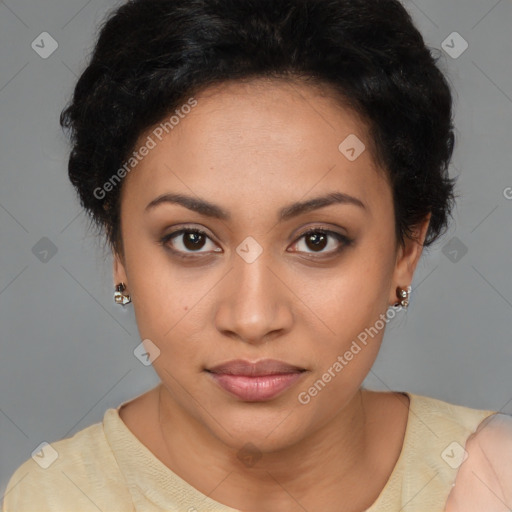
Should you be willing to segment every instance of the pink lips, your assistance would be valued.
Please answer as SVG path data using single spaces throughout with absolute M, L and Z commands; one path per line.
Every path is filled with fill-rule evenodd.
M 233 360 L 206 370 L 221 387 L 230 393 L 245 401 L 264 401 L 273 398 L 295 383 L 304 373 L 305 369 L 279 361 L 270 359 L 266 359 L 253 363 L 243 360 Z

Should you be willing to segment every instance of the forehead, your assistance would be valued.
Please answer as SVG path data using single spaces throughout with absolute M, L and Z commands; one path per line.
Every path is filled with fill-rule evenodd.
M 164 120 L 143 134 L 138 141 L 141 147 L 150 137 L 153 147 L 133 172 L 126 177 L 127 196 L 136 188 L 138 200 L 148 202 L 159 194 L 178 190 L 203 197 L 234 201 L 237 197 L 241 205 L 263 200 L 286 202 L 282 197 L 297 199 L 335 189 L 359 197 L 365 197 L 369 203 L 387 198 L 382 188 L 387 186 L 385 175 L 372 158 L 367 126 L 355 112 L 341 104 L 334 96 L 324 89 L 294 82 L 256 80 L 248 83 L 232 82 L 208 88 L 194 96 L 195 107 L 181 110 L 174 118 L 172 126 Z

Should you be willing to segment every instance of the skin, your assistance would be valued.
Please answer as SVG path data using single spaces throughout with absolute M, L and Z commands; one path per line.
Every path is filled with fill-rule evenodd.
M 429 218 L 416 227 L 415 238 L 400 246 L 395 237 L 392 192 L 384 172 L 373 161 L 365 123 L 333 96 L 308 84 L 262 80 L 211 87 L 196 96 L 198 104 L 140 163 L 123 181 L 121 204 L 122 251 L 114 254 L 114 280 L 125 283 L 131 296 L 141 339 L 150 339 L 161 351 L 153 366 L 162 384 L 121 408 L 121 417 L 134 434 L 170 469 L 212 499 L 236 509 L 256 512 L 314 510 L 354 512 L 371 506 L 386 483 L 401 452 L 408 415 L 408 399 L 401 394 L 369 391 L 361 387 L 377 356 L 384 332 L 383 328 L 307 405 L 298 402 L 298 394 L 309 389 L 349 348 L 360 332 L 371 326 L 397 301 L 396 288 L 409 286 L 421 253 Z M 213 382 L 206 368 L 237 358 L 256 360 L 272 357 L 306 369 L 300 380 L 279 396 L 266 402 L 245 402 L 227 393 Z M 336 191 L 358 198 L 366 208 L 350 204 L 333 204 L 278 223 L 277 211 L 290 204 Z M 146 205 L 164 193 L 179 193 L 212 202 L 231 213 L 231 220 L 214 219 L 167 202 L 145 212 Z M 183 234 L 167 242 L 167 246 L 196 257 L 183 261 L 161 243 L 161 238 L 186 226 L 206 231 L 207 237 L 187 246 Z M 331 236 L 318 249 L 301 234 L 313 227 L 332 230 L 353 240 L 348 246 Z M 348 160 L 337 148 L 349 134 L 355 134 L 368 148 L 354 162 Z M 247 263 L 235 250 L 250 235 L 264 251 L 253 263 Z M 249 468 L 236 457 L 240 449 L 250 441 L 262 455 L 255 465 Z M 151 130 L 140 137 L 141 146 Z

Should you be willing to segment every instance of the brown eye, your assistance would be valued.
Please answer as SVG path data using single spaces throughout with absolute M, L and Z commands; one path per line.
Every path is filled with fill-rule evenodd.
M 305 242 L 308 247 L 315 251 L 321 251 L 327 246 L 329 236 L 322 232 L 314 232 L 316 233 L 308 234 L 305 238 Z
M 196 232 L 185 232 L 183 239 L 183 245 L 188 249 L 193 251 L 200 249 L 204 246 L 205 239 L 204 235 Z
M 324 254 L 333 254 L 339 252 L 346 246 L 350 245 L 351 240 L 345 236 L 339 233 L 327 230 L 316 228 L 314 228 L 301 235 L 295 245 L 300 245 L 300 240 L 304 239 L 304 245 L 308 250 L 299 250 L 299 252 L 303 252 L 307 254 L 315 253 Z M 331 250 L 324 250 L 327 246 Z
M 161 240 L 162 244 L 178 255 L 185 258 L 190 256 L 194 258 L 194 253 L 201 254 L 206 254 L 212 251 L 200 251 L 206 246 L 208 241 L 210 241 L 213 247 L 214 252 L 220 252 L 220 249 L 215 251 L 215 246 L 208 235 L 204 232 L 198 229 L 182 229 L 167 235 Z

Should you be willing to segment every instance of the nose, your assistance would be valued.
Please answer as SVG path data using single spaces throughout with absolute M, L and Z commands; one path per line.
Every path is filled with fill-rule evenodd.
M 249 264 L 237 255 L 235 255 L 233 268 L 222 285 L 219 301 L 215 317 L 216 327 L 221 334 L 254 345 L 263 344 L 290 331 L 293 321 L 293 294 L 276 266 L 272 266 L 270 261 L 263 254 L 255 261 Z

